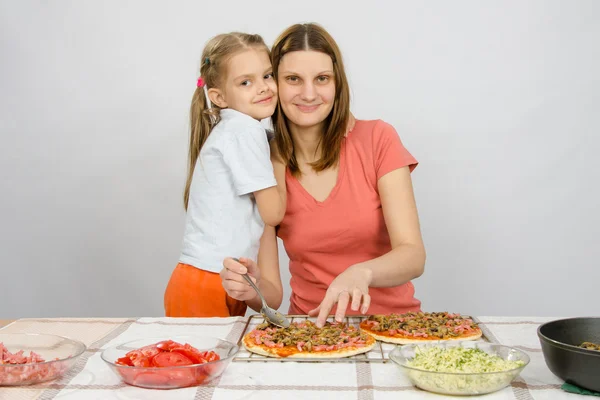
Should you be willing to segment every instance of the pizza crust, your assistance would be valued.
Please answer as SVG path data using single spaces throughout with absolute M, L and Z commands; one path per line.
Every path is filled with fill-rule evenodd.
M 281 348 L 271 348 L 261 345 L 256 345 L 249 334 L 244 336 L 242 341 L 243 347 L 250 352 L 265 356 L 279 358 L 313 358 L 317 359 L 330 358 L 343 358 L 365 353 L 371 350 L 376 344 L 376 340 L 372 336 L 368 336 L 366 345 L 360 347 L 351 347 L 329 351 L 317 351 L 311 352 L 305 351 L 292 353 L 288 356 L 282 356 L 277 354 L 277 350 Z
M 370 335 L 377 340 L 388 343 L 399 344 L 427 343 L 437 342 L 456 341 L 464 341 L 475 340 L 479 339 L 482 335 L 482 331 L 479 329 L 467 335 L 463 335 L 459 337 L 442 339 L 440 338 L 425 338 L 417 339 L 398 337 L 392 337 L 384 335 L 380 335 L 373 331 L 366 329 L 361 326 L 360 329 L 361 331 Z

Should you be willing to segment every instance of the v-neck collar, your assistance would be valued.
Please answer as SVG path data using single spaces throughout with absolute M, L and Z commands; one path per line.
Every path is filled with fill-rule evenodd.
M 342 143 L 340 152 L 338 173 L 336 183 L 326 198 L 322 201 L 318 201 L 307 191 L 298 179 L 292 176 L 288 168 L 286 168 L 286 176 L 290 178 L 287 181 L 292 183 L 304 197 L 309 204 L 322 207 L 327 205 L 334 198 L 340 187 L 344 178 L 346 171 L 346 159 L 345 155 L 346 149 L 346 139 Z

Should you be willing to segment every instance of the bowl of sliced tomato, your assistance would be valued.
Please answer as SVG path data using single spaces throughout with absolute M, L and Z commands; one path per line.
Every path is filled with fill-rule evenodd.
M 124 343 L 106 349 L 101 353 L 101 357 L 126 384 L 139 387 L 153 389 L 174 389 L 208 384 L 222 374 L 239 350 L 239 345 L 217 338 L 190 336 L 176 336 L 171 338 L 159 337 L 145 338 Z

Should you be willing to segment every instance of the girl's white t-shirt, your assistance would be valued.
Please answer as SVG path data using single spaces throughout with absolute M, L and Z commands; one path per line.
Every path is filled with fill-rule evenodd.
M 269 145 L 265 129 L 260 122 L 247 115 L 231 109 L 224 109 L 220 111 L 221 119 L 213 129 L 202 148 L 194 169 L 190 191 L 182 249 L 179 261 L 207 271 L 218 272 L 223 268 L 223 260 L 227 257 L 245 257 L 255 260 L 257 259 L 260 238 L 265 225 L 260 216 L 253 192 L 276 186 L 276 182 L 270 158 Z

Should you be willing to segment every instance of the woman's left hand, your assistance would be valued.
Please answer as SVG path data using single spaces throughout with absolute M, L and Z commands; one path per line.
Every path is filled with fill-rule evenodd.
M 335 315 L 335 320 L 339 322 L 343 321 L 350 299 L 352 299 L 351 308 L 354 312 L 360 309 L 362 314 L 366 314 L 370 305 L 371 298 L 368 293 L 371 279 L 371 271 L 358 265 L 355 265 L 348 268 L 334 279 L 330 285 L 322 302 L 318 307 L 308 312 L 308 316 L 313 316 L 318 315 L 316 324 L 319 328 L 323 326 L 331 310 L 337 302 L 337 307 Z

